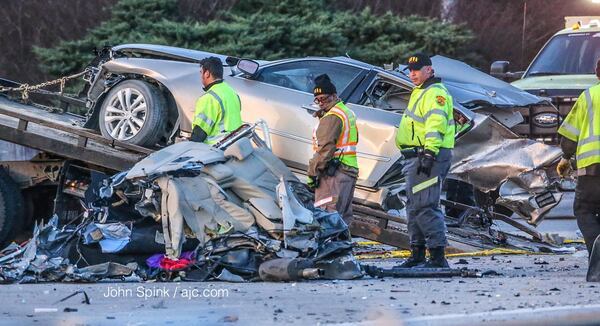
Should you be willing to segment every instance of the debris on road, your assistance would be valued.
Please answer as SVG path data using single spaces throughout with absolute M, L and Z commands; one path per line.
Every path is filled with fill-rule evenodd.
M 312 194 L 254 132 L 255 126 L 245 125 L 214 147 L 194 142 L 181 142 L 156 151 L 127 170 L 109 177 L 99 172 L 92 173 L 90 185 L 81 199 L 68 205 L 79 205 L 84 209 L 78 218 L 55 215 L 46 225 L 36 225 L 32 239 L 22 246 L 13 244 L 3 250 L 0 259 L 0 282 L 94 282 L 105 279 L 118 279 L 130 281 L 199 281 L 218 280 L 230 282 L 265 281 L 295 281 L 305 279 L 355 279 L 365 276 L 421 277 L 425 275 L 440 277 L 458 276 L 469 277 L 485 275 L 467 269 L 430 271 L 362 270 L 356 258 L 373 258 L 372 253 L 354 254 L 349 228 L 337 212 L 327 212 L 314 207 Z M 482 210 L 474 211 L 474 215 L 463 224 L 448 228 L 451 253 L 475 254 L 555 252 L 570 251 L 542 241 L 504 233 L 494 229 L 489 216 Z M 369 214 L 383 215 L 401 226 L 394 235 L 406 240 L 405 220 L 364 206 L 358 209 L 358 216 L 369 218 Z M 352 225 L 352 231 L 374 231 L 359 218 Z M 402 253 L 385 249 L 379 254 L 402 258 Z
M 77 295 L 78 294 L 83 294 L 84 299 L 83 300 L 81 303 L 83 303 L 89 305 L 90 303 L 89 297 L 87 293 L 83 290 L 79 290 L 55 302 L 55 304 L 66 301 L 67 300 Z
M 56 215 L 45 225 L 36 226 L 33 238 L 23 248 L 13 246 L 14 255 L 3 257 L 0 278 L 3 282 L 93 282 L 103 279 L 170 280 L 217 280 L 240 282 L 261 279 L 260 270 L 265 281 L 283 281 L 307 278 L 350 279 L 362 277 L 362 272 L 352 253 L 352 245 L 348 228 L 337 212 L 330 213 L 313 207 L 312 195 L 284 164 L 267 149 L 252 145 L 250 138 L 241 137 L 221 150 L 201 143 L 181 142 L 155 152 L 131 168 L 110 178 L 97 178 L 96 184 L 88 189 L 84 205 L 87 209 L 78 225 L 60 223 Z M 285 275 L 265 276 L 282 267 L 286 271 L 300 261 L 311 268 Z
M 366 274 L 374 278 L 394 277 L 395 278 L 449 278 L 453 277 L 476 278 L 486 275 L 497 275 L 496 271 L 488 271 L 482 272 L 475 270 L 464 268 L 459 269 L 447 268 L 403 268 L 395 267 L 388 269 L 380 268 L 370 265 L 361 265 Z

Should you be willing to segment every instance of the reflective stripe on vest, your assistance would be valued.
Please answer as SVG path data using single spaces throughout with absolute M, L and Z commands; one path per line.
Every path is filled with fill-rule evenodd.
M 219 105 L 221 113 L 221 118 L 219 124 L 219 129 L 220 133 L 224 133 L 226 132 L 225 125 L 225 108 L 223 102 L 219 96 L 213 91 L 212 90 L 208 90 L 208 94 L 212 95 L 217 101 Z
M 343 110 L 336 107 L 332 107 L 328 113 L 334 114 L 341 118 L 343 123 L 343 127 L 342 136 L 338 139 L 337 146 L 336 147 L 340 148 L 347 145 L 352 145 L 350 144 L 349 143 L 349 139 L 351 127 L 349 118 Z
M 356 154 L 356 146 L 354 145 L 347 145 L 349 146 L 336 147 L 337 150 L 339 150 L 334 153 L 334 155 L 338 156 L 346 154 Z
M 408 116 L 415 121 L 421 123 L 425 123 L 428 118 L 432 115 L 436 114 L 445 117 L 448 122 L 448 125 L 455 125 L 455 121 L 454 121 L 453 117 L 448 117 L 448 115 L 445 111 L 438 109 L 434 109 L 427 112 L 424 117 L 419 117 L 415 112 L 417 106 L 427 91 L 432 88 L 438 88 L 444 90 L 448 94 L 449 94 L 446 88 L 442 85 L 438 83 L 434 83 L 426 88 L 419 96 L 411 108 L 405 110 L 404 114 Z
M 587 136 L 591 136 L 594 135 L 593 129 L 594 125 L 594 116 L 593 105 L 591 96 L 590 89 L 586 89 L 584 92 L 586 97 L 587 106 L 587 110 L 589 122 L 589 135 Z
M 414 147 L 421 146 L 432 151 L 437 154 L 438 148 L 453 148 L 456 129 L 456 124 L 453 117 L 452 106 L 453 100 L 451 96 L 444 85 L 439 83 L 432 83 L 431 85 L 422 88 L 416 87 L 411 94 L 409 105 L 405 111 L 399 124 L 395 139 L 396 145 L 400 148 Z
M 444 87 L 438 83 L 434 83 L 425 88 L 425 89 L 420 95 L 415 102 L 412 107 L 407 110 L 408 111 L 412 113 L 414 113 L 415 109 L 416 109 L 417 105 L 423 97 L 428 90 L 432 88 L 438 88 L 443 90 L 447 93 L 448 93 L 445 87 Z M 425 118 L 422 122 L 423 123 L 425 122 Z
M 571 133 L 575 136 L 577 137 L 580 135 L 581 131 L 567 122 L 565 120 L 560 127 Z
M 194 117 L 197 119 L 203 120 L 206 123 L 211 126 L 214 125 L 214 121 L 207 116 L 203 113 L 200 113 Z

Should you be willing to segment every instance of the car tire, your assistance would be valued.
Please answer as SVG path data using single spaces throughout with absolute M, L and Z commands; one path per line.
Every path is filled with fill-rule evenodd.
M 15 237 L 22 228 L 24 215 L 24 201 L 20 189 L 17 185 L 3 168 L 0 168 L 0 245 L 4 246 L 7 242 L 9 240 Z
M 122 82 L 116 85 L 107 95 L 104 100 L 99 113 L 99 129 L 103 136 L 107 138 L 142 146 L 152 146 L 158 143 L 160 139 L 165 133 L 165 124 L 167 120 L 167 112 L 166 101 L 164 97 L 156 87 L 146 82 L 140 80 L 130 79 Z

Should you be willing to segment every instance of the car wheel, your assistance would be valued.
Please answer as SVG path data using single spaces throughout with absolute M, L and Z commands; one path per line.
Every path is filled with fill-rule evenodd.
M 117 84 L 107 95 L 101 107 L 99 115 L 99 127 L 103 136 L 107 138 L 143 146 L 150 146 L 155 145 L 164 134 L 165 123 L 167 119 L 167 113 L 166 102 L 163 96 L 156 87 L 146 82 L 139 80 L 128 80 Z

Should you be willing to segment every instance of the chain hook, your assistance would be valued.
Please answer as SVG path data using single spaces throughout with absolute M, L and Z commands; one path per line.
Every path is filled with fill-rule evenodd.
M 27 101 L 29 97 L 29 84 L 23 84 L 22 87 L 22 99 L 23 101 Z
M 61 79 L 60 77 L 60 95 L 63 95 L 64 87 L 65 87 L 66 77 L 62 77 Z

